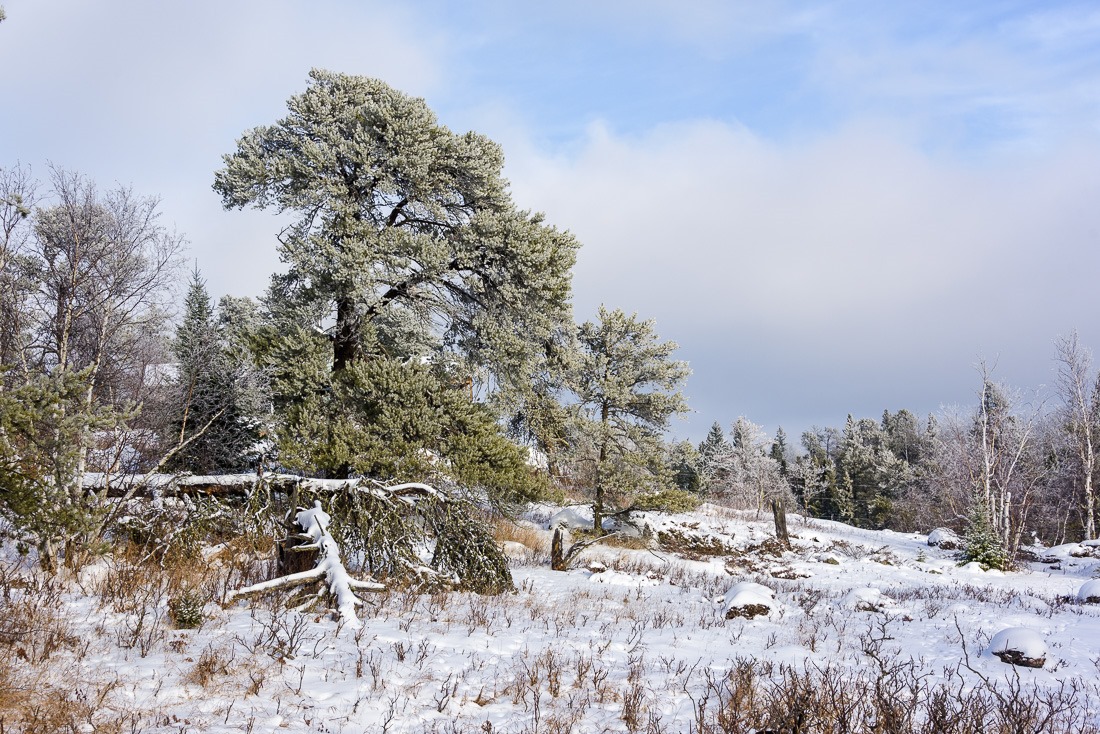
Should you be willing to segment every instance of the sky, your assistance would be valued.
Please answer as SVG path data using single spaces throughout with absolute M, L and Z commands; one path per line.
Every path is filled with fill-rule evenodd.
M 727 2 L 716 0 L 561 1 L 553 3 L 312 0 L 196 0 L 152 3 L 140 0 L 6 0 L 0 31 L 0 166 L 27 165 L 44 180 L 50 163 L 87 174 L 106 189 L 119 184 L 159 197 L 163 223 L 182 232 L 212 294 L 259 295 L 280 265 L 274 245 L 281 220 L 269 211 L 224 211 L 211 188 L 214 172 L 244 130 L 279 120 L 313 67 L 375 77 L 427 101 L 443 123 L 455 131 L 477 130 L 502 144 L 514 200 L 575 234 L 582 244 L 573 278 L 577 321 L 592 319 L 601 303 L 654 319 L 660 337 L 675 341 L 694 371 L 684 390 L 694 411 L 672 433 L 698 441 L 715 420 L 727 427 L 742 414 L 772 432 L 781 425 L 795 442 L 803 429 L 905 408 L 920 415 L 975 402 L 982 359 L 1006 383 L 1050 396 L 1055 370 L 1053 340 L 1076 329 L 1084 346 L 1100 346 L 1100 6 L 1089 2 Z

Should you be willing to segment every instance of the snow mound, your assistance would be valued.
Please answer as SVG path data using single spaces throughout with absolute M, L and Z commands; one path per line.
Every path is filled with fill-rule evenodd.
M 990 655 L 997 657 L 1006 663 L 1026 667 L 1041 668 L 1045 663 L 1048 652 L 1046 644 L 1040 635 L 1033 630 L 1021 627 L 1013 627 L 1002 630 L 994 635 L 986 651 Z
M 605 566 L 605 570 L 594 572 L 590 571 L 589 582 L 617 586 L 656 586 L 660 581 L 646 576 L 637 576 L 613 570 L 606 570 Z
M 724 597 L 725 615 L 727 619 L 740 617 L 750 619 L 759 616 L 767 615 L 776 609 L 773 590 L 761 584 L 753 582 L 739 582 L 729 589 Z
M 562 528 L 573 530 L 591 530 L 594 526 L 594 520 L 590 507 L 567 507 L 553 514 L 548 523 L 549 529 Z
M 935 529 L 928 535 L 927 542 L 929 546 L 936 547 L 946 550 L 955 550 L 963 548 L 963 541 L 955 532 L 947 528 L 941 527 Z
M 1052 557 L 1064 559 L 1075 558 L 1087 558 L 1092 556 L 1093 548 L 1082 543 L 1068 543 L 1048 549 L 1048 552 Z
M 887 596 L 879 589 L 871 587 L 854 588 L 843 597 L 840 603 L 841 607 L 857 611 L 893 613 L 903 612 L 896 601 Z
M 1081 602 L 1092 603 L 1100 603 L 1100 579 L 1092 579 L 1084 583 L 1078 591 L 1077 597 Z

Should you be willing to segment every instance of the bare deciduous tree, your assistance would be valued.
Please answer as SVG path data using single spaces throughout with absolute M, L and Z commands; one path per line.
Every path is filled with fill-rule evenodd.
M 157 360 L 182 239 L 159 224 L 156 199 L 139 197 L 123 187 L 102 195 L 91 181 L 77 174 L 51 168 L 49 206 L 29 211 L 27 191 L 33 191 L 28 178 L 8 177 L 9 189 L 23 188 L 4 195 L 4 223 L 30 215 L 32 226 L 24 241 L 14 242 L 15 227 L 5 224 L 5 251 L 21 250 L 3 264 L 19 288 L 10 317 L 5 365 L 21 365 L 20 396 L 9 403 L 10 435 L 4 437 L 7 456 L 37 458 L 34 470 L 23 467 L 19 493 L 6 499 L 8 510 L 26 518 L 28 512 L 47 566 L 59 540 L 70 546 L 103 525 L 94 519 L 99 498 L 87 495 L 81 483 L 92 456 L 119 458 L 132 443 L 125 439 L 127 424 L 142 399 L 149 366 Z

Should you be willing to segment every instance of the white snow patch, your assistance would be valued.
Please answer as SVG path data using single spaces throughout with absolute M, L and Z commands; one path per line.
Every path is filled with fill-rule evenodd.
M 549 529 L 562 528 L 572 530 L 590 530 L 595 526 L 591 506 L 574 506 L 562 509 L 551 516 L 548 525 Z
M 928 535 L 927 542 L 929 546 L 938 547 L 943 547 L 948 550 L 961 548 L 963 545 L 961 538 L 953 531 L 947 528 L 940 527 L 935 529 Z
M 880 589 L 872 587 L 863 587 L 853 589 L 844 596 L 840 603 L 840 607 L 859 611 L 882 612 L 898 612 L 902 611 L 897 602 L 883 593 Z

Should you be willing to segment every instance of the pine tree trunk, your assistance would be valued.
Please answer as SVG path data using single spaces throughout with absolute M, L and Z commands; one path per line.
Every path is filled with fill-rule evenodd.
M 357 320 L 353 302 L 347 298 L 338 298 L 337 303 L 337 312 L 335 332 L 333 339 L 333 365 L 331 370 L 335 373 L 344 370 L 359 357 L 359 337 Z
M 607 426 L 609 418 L 609 408 L 605 403 L 601 409 L 601 421 L 602 427 L 599 452 L 596 472 L 595 489 L 595 496 L 593 506 L 593 530 L 597 536 L 602 535 L 603 529 L 604 505 L 604 486 L 603 488 L 605 463 L 607 459 Z

